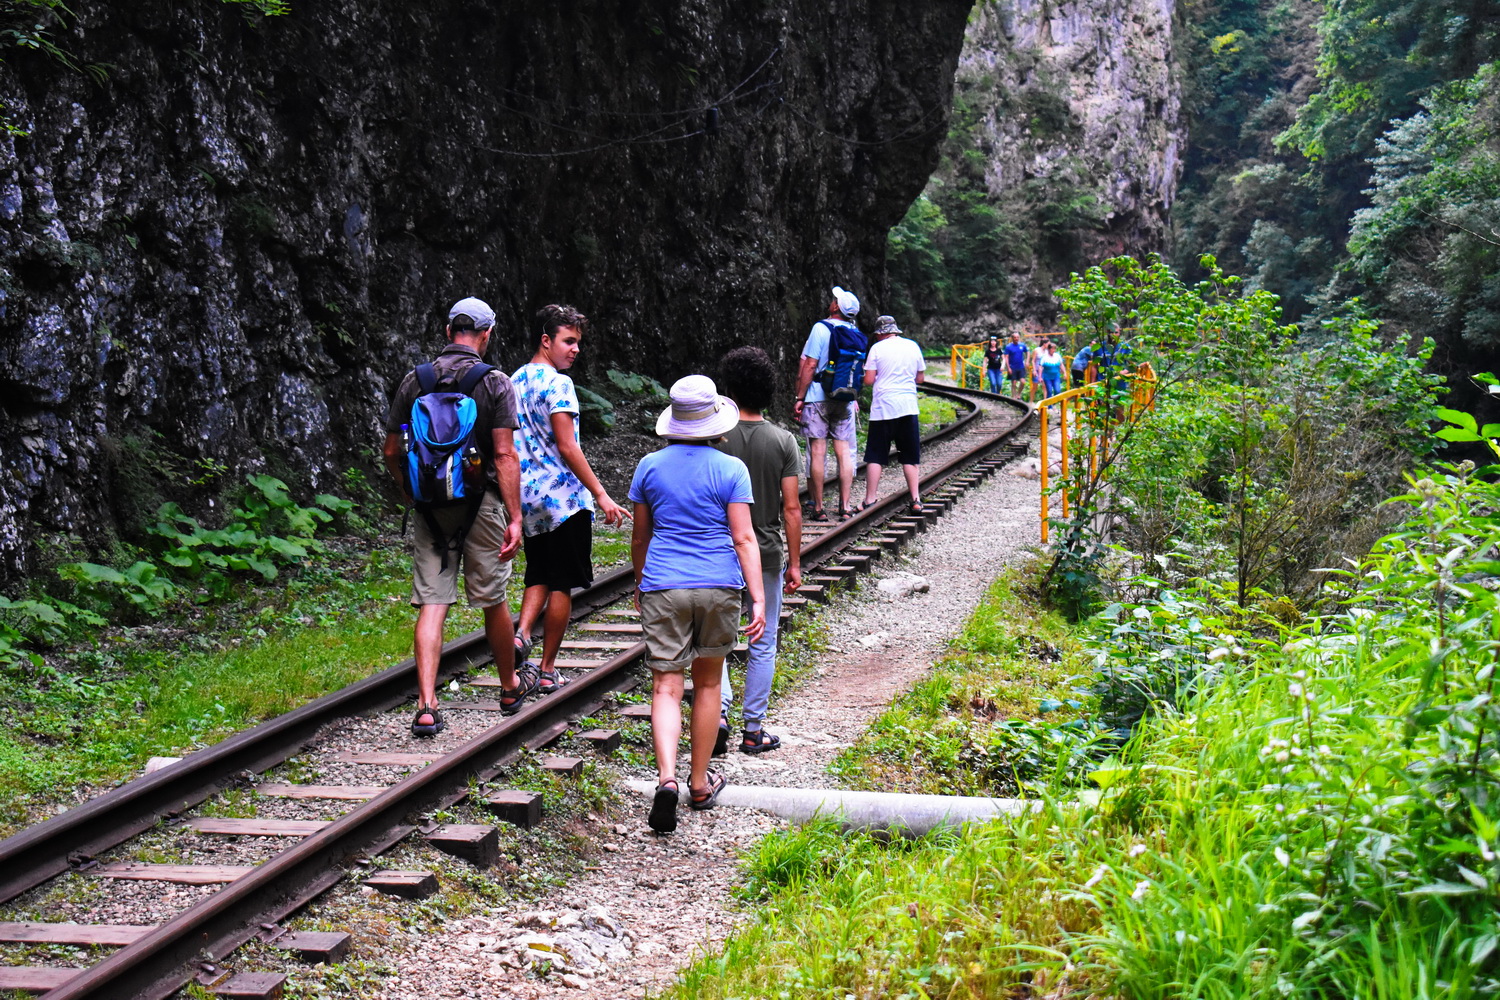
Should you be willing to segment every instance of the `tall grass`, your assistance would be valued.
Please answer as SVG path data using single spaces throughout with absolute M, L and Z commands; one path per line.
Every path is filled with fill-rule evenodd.
M 896 850 L 820 828 L 773 837 L 747 860 L 747 894 L 758 900 L 758 920 L 682 977 L 674 996 L 895 997 L 997 996 L 1022 981 L 1044 996 L 1094 991 L 1132 1000 L 1179 998 L 1459 998 L 1500 995 L 1500 710 L 1493 697 L 1500 642 L 1500 488 L 1455 469 L 1418 482 L 1404 500 L 1417 513 L 1344 580 L 1344 601 L 1333 613 L 1288 625 L 1272 615 L 1239 612 L 1212 587 L 1113 608 L 1081 630 L 1104 696 L 1146 705 L 1131 741 L 1092 772 L 1100 794 L 1088 797 L 1054 777 L 1041 813 Z M 960 717 L 951 698 L 932 696 L 903 703 L 908 730 Z M 1199 677 L 1183 684 L 1183 659 L 1197 656 Z

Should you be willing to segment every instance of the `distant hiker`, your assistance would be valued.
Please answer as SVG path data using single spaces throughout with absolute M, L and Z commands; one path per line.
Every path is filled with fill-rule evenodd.
M 1087 369 L 1093 354 L 1093 344 L 1082 347 L 1074 356 L 1071 365 L 1072 382 L 1075 389 L 1087 383 Z
M 1045 398 L 1057 395 L 1062 391 L 1062 377 L 1063 357 L 1053 342 L 1049 339 L 1043 341 L 1036 354 L 1035 361 L 1040 378 L 1045 388 Z
M 578 423 L 579 401 L 571 378 L 562 373 L 573 365 L 589 320 L 572 306 L 551 304 L 538 311 L 531 332 L 532 359 L 510 376 L 518 399 L 519 432 L 516 444 L 522 478 L 521 496 L 525 557 L 524 591 L 516 638 L 517 657 L 524 661 L 530 652 L 532 631 L 539 617 L 543 625 L 542 657 L 534 681 L 542 694 L 551 694 L 566 683 L 557 672 L 556 659 L 571 616 L 571 589 L 592 584 L 592 525 L 595 505 L 608 525 L 620 524 L 629 514 L 608 496 L 581 450 Z M 502 711 L 521 703 L 529 693 L 524 680 L 521 688 L 501 700 Z
M 748 468 L 754 500 L 750 515 L 758 543 L 765 604 L 765 629 L 760 638 L 750 642 L 744 683 L 740 750 L 749 755 L 778 749 L 781 739 L 763 730 L 774 674 L 782 593 L 793 593 L 800 585 L 801 515 L 798 480 L 800 456 L 794 435 L 764 420 L 763 410 L 770 405 L 775 389 L 775 366 L 765 351 L 755 347 L 741 347 L 727 353 L 720 363 L 720 381 L 726 394 L 737 403 L 739 422 L 718 445 L 720 450 L 743 461 Z M 719 741 L 715 745 L 715 756 L 727 750 L 728 720 L 732 696 L 727 665 L 723 672 Z
M 827 442 L 832 437 L 837 467 L 840 517 L 849 516 L 853 476 L 851 449 L 856 440 L 857 401 L 828 399 L 824 383 L 830 380 L 829 366 L 837 364 L 840 345 L 847 351 L 856 348 L 862 356 L 868 341 L 853 323 L 861 307 L 857 297 L 839 286 L 833 286 L 828 317 L 814 324 L 802 349 L 796 387 L 797 395 L 794 411 L 808 442 L 808 484 L 812 521 L 826 521 L 823 493 Z
M 883 464 L 889 460 L 891 444 L 895 443 L 911 499 L 911 510 L 920 513 L 919 470 L 921 445 L 917 386 L 925 381 L 925 363 L 919 345 L 904 337 L 892 316 L 880 316 L 875 334 L 877 341 L 870 349 L 864 376 L 865 384 L 874 386 L 864 459 L 866 463 L 865 508 L 872 506 L 876 500 Z
M 1020 332 L 1011 332 L 1009 341 L 1003 349 L 1006 359 L 1007 376 L 1010 382 L 1010 394 L 1014 397 L 1019 395 L 1020 384 L 1027 376 L 1029 347 L 1021 339 Z
M 726 781 L 708 768 L 720 721 L 722 662 L 735 645 L 743 588 L 750 592 L 751 616 L 745 631 L 749 642 L 759 641 L 765 630 L 765 603 L 758 545 L 750 511 L 754 498 L 750 475 L 743 462 L 710 446 L 739 425 L 739 410 L 732 400 L 718 394 L 711 378 L 692 374 L 677 381 L 670 390 L 671 405 L 658 419 L 656 433 L 669 443 L 638 463 L 628 496 L 635 506 L 631 553 L 636 583 L 635 597 L 647 649 L 647 665 L 653 673 L 652 735 L 659 780 L 647 821 L 652 830 L 668 832 L 676 828 L 679 793 L 676 768 L 682 721 L 683 672 L 690 669 L 694 686 L 689 787 L 691 808 L 712 809 Z
M 444 726 L 434 688 L 448 607 L 457 601 L 457 574 L 462 563 L 468 601 L 483 611 L 486 632 L 504 691 L 516 691 L 512 618 L 505 599 L 512 559 L 522 543 L 518 464 L 512 441 L 518 409 L 512 384 L 501 371 L 481 362 L 496 319 L 493 310 L 478 298 L 464 298 L 451 308 L 446 333 L 450 344 L 433 361 L 408 372 L 393 397 L 385 424 L 384 461 L 405 499 L 417 509 L 412 547 L 414 584 L 410 603 L 419 608 L 414 644 L 418 683 L 417 713 L 410 728 L 414 736 L 434 737 Z M 446 452 L 440 445 L 455 441 L 460 447 Z
M 984 352 L 987 379 L 990 392 L 997 395 L 1001 393 L 1002 373 L 1005 366 L 1005 354 L 997 336 L 991 336 Z

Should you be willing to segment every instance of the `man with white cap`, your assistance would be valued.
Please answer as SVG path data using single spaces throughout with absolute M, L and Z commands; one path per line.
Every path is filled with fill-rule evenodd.
M 765 599 L 758 544 L 750 512 L 754 497 L 750 475 L 744 462 L 711 446 L 739 424 L 739 408 L 704 375 L 691 375 L 677 381 L 670 390 L 671 405 L 659 418 L 655 432 L 669 443 L 643 458 L 636 468 L 628 496 L 635 506 L 631 553 L 636 582 L 636 600 L 653 677 L 652 730 L 659 782 L 647 820 L 652 830 L 663 833 L 675 830 L 680 793 L 676 774 L 684 672 L 691 669 L 694 688 L 691 734 L 690 805 L 695 810 L 712 809 L 726 781 L 708 767 L 719 729 L 721 665 L 735 644 L 743 589 L 750 591 L 751 614 L 745 635 L 754 642 L 765 630 Z
M 476 509 L 463 505 L 436 508 L 415 520 L 412 548 L 414 581 L 411 602 L 419 611 L 415 629 L 414 651 L 418 681 L 417 713 L 411 725 L 413 736 L 434 737 L 445 725 L 438 707 L 435 685 L 448 608 L 457 601 L 457 574 L 462 564 L 469 604 L 482 609 L 487 637 L 505 694 L 519 707 L 514 695 L 536 691 L 536 677 L 518 679 L 515 671 L 513 622 L 505 597 L 513 558 L 522 543 L 519 466 L 513 443 L 513 430 L 518 426 L 516 397 L 511 381 L 502 371 L 485 365 L 486 371 L 466 392 L 474 403 L 474 439 L 484 472 L 483 495 Z M 494 311 L 484 302 L 470 296 L 452 306 L 446 331 L 449 344 L 431 363 L 407 373 L 393 397 L 385 424 L 384 461 L 406 502 L 413 503 L 406 475 L 406 436 L 415 401 L 435 389 L 459 392 L 487 349 L 495 320 Z
M 869 351 L 864 374 L 864 383 L 873 387 L 870 415 L 864 459 L 866 463 L 866 485 L 864 507 L 872 506 L 876 500 L 883 466 L 888 460 L 892 442 L 896 445 L 898 458 L 902 464 L 913 512 L 923 512 L 919 497 L 919 469 L 921 445 L 917 386 L 925 381 L 925 362 L 918 344 L 903 336 L 893 317 L 883 315 L 878 318 L 875 334 L 877 341 Z
M 853 480 L 852 448 L 856 440 L 857 402 L 839 403 L 827 400 L 817 377 L 829 363 L 836 328 L 852 328 L 861 305 L 856 295 L 838 286 L 833 286 L 828 317 L 814 324 L 802 348 L 796 388 L 797 394 L 794 411 L 808 442 L 808 486 L 811 504 L 810 519 L 817 521 L 826 520 L 823 504 L 823 489 L 828 438 L 833 438 L 838 478 L 840 517 L 852 514 L 850 499 Z

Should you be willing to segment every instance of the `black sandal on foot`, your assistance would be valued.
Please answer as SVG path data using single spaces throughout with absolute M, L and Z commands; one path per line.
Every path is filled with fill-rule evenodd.
M 820 507 L 815 510 L 809 516 L 809 520 L 820 522 L 825 522 L 828 520 L 828 516 L 825 510 Z
M 925 508 L 920 500 L 913 500 L 909 507 L 910 512 L 920 514 L 925 512 Z
M 418 738 L 429 738 L 434 737 L 444 729 L 446 724 L 436 706 L 429 708 L 419 707 L 411 725 L 412 736 Z M 427 716 L 431 721 L 425 724 L 420 721 Z
M 527 698 L 536 693 L 540 687 L 540 680 L 536 669 L 528 663 L 517 669 L 517 686 L 511 689 L 501 688 L 500 708 L 502 715 L 510 716 L 519 712 Z
M 650 811 L 648 815 L 648 825 L 654 832 L 667 833 L 674 831 L 677 825 L 677 811 L 680 795 L 678 783 L 670 779 L 659 784 L 654 794 Z
M 563 688 L 569 683 L 568 678 L 562 677 L 555 667 L 552 671 L 538 670 L 538 689 L 540 694 L 549 695 Z
M 523 637 L 518 634 L 514 637 L 515 655 L 514 666 L 519 667 L 528 660 L 533 649 L 533 641 L 528 637 Z
M 867 501 L 861 504 L 860 511 L 867 510 L 875 506 L 877 502 L 875 501 Z
M 779 737 L 768 733 L 763 728 L 755 731 L 742 730 L 742 740 L 739 748 L 742 753 L 749 754 L 758 754 L 778 749 L 781 744 Z
M 690 789 L 690 807 L 696 811 L 700 811 L 713 809 L 717 803 L 718 797 L 727 784 L 727 780 L 720 774 L 711 770 L 707 772 L 708 787 L 702 791 L 694 791 Z
M 722 757 L 727 755 L 730 733 L 730 729 L 726 720 L 724 720 L 722 716 L 716 737 L 715 745 L 711 754 L 712 757 Z

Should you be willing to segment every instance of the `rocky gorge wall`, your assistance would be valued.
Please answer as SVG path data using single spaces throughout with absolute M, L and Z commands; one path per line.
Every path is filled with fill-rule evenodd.
M 702 367 L 735 343 L 760 343 L 790 366 L 833 281 L 880 299 L 886 234 L 929 178 L 945 128 L 969 0 L 621 0 L 572 3 L 366 0 L 294 1 L 291 15 L 266 19 L 214 0 L 82 4 L 59 39 L 85 73 L 40 55 L 8 50 L 0 71 L 0 97 L 18 134 L 0 138 L 0 586 L 50 561 L 102 546 L 148 516 L 159 498 L 193 495 L 203 504 L 247 471 L 267 470 L 327 490 L 351 464 L 370 468 L 388 393 L 403 371 L 438 348 L 448 304 L 469 293 L 487 298 L 500 315 L 492 362 L 511 368 L 525 360 L 525 321 L 546 301 L 571 301 L 594 320 L 579 380 L 596 382 L 610 365 L 669 379 Z
M 955 119 L 943 162 L 926 195 L 956 211 L 955 191 L 970 190 L 999 216 L 993 242 L 1002 263 L 966 308 L 941 310 L 925 324 L 931 341 L 971 339 L 1021 322 L 1048 329 L 1057 317 L 1053 289 L 1066 282 L 1070 272 L 1114 254 L 1165 252 L 1169 239 L 1168 218 L 1180 176 L 1186 129 L 1181 113 L 1181 88 L 1174 50 L 1175 0 L 991 0 L 975 7 L 957 70 Z

